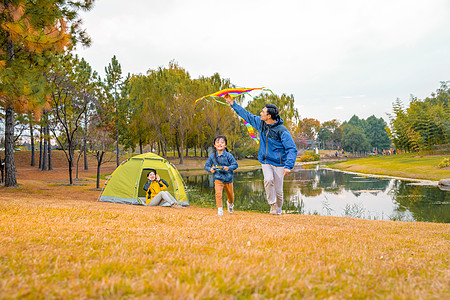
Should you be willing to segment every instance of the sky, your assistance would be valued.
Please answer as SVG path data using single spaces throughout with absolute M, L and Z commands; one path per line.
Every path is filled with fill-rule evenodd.
M 225 1 L 207 0 L 96 0 L 92 11 L 80 13 L 85 28 L 92 39 L 92 45 L 86 49 L 80 46 L 75 53 L 84 58 L 102 77 L 105 69 L 115 54 L 125 74 L 144 74 L 150 69 L 167 66 L 173 60 L 190 73 L 192 79 L 217 73 L 223 78 L 228 78 L 238 87 L 268 87 L 276 94 L 293 95 L 301 118 L 315 118 L 322 122 L 334 119 L 345 121 L 356 115 L 362 119 L 374 115 L 388 121 L 387 113 L 392 113 L 392 104 L 398 97 L 407 106 L 412 95 L 420 99 L 428 97 L 440 87 L 440 81 L 450 81 L 450 0 L 339 0 L 278 0 L 274 1 L 256 0 L 229 0 Z

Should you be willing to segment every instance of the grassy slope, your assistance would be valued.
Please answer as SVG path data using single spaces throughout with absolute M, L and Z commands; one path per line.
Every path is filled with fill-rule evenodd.
M 372 157 L 352 160 L 336 163 L 330 163 L 330 167 L 342 170 L 356 172 L 381 175 L 387 175 L 400 177 L 421 179 L 434 180 L 436 181 L 445 178 L 450 178 L 450 170 L 446 169 L 440 169 L 435 167 L 447 156 L 419 156 L 415 154 L 399 154 L 401 155 L 383 156 Z
M 284 299 L 291 297 L 378 298 L 431 298 L 442 299 L 449 296 L 449 224 L 370 221 L 347 218 L 289 215 L 279 217 L 262 214 L 238 212 L 231 216 L 216 217 L 213 209 L 192 208 L 180 209 L 144 207 L 86 201 L 29 198 L 25 199 L 7 199 L 0 197 L 0 298 L 46 298 L 159 297 L 171 295 L 175 298 L 224 298 L 238 295 L 245 298 L 258 296 Z
M 0 299 L 9 298 L 117 298 L 121 297 L 162 298 L 170 294 L 173 298 L 230 298 L 237 295 L 243 298 L 384 298 L 447 298 L 450 292 L 449 251 L 450 230 L 449 224 L 413 223 L 362 220 L 349 218 L 291 215 L 276 217 L 265 214 L 238 212 L 218 218 L 214 209 L 194 208 L 178 209 L 145 207 L 96 202 L 99 192 L 94 190 L 95 182 L 91 177 L 96 172 L 93 166 L 88 172 L 80 171 L 81 182 L 74 186 L 66 186 L 67 176 L 63 162 L 55 160 L 56 170 L 44 172 L 26 166 L 28 160 L 24 158 L 18 169 L 19 188 L 0 188 Z M 101 168 L 104 172 L 111 173 L 115 164 Z

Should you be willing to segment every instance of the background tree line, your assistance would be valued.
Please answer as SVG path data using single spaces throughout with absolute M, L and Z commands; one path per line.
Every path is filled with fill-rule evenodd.
M 396 148 L 408 151 L 427 151 L 444 146 L 448 148 L 450 133 L 450 111 L 449 107 L 450 93 L 449 81 L 445 82 L 441 82 L 441 86 L 431 96 L 421 100 L 416 97 L 411 96 L 409 107 L 405 107 L 401 100 L 397 99 L 393 104 L 393 113 L 389 115 L 390 119 L 390 128 L 389 133 Z
M 167 158 L 169 150 L 176 153 L 182 164 L 190 149 L 202 156 L 212 144 L 213 138 L 220 134 L 226 135 L 230 147 L 238 158 L 256 154 L 257 145 L 250 137 L 244 124 L 228 105 L 207 98 L 195 104 L 195 100 L 218 90 L 236 86 L 228 79 L 222 78 L 217 73 L 209 77 L 203 76 L 195 79 L 173 60 L 168 66 L 148 70 L 146 74 L 122 74 L 121 66 L 115 55 L 105 70 L 105 75 L 102 79 L 84 59 L 73 54 L 76 45 L 90 45 L 90 39 L 80 25 L 79 10 L 90 10 L 94 1 L 31 1 L 17 0 L 0 2 L 0 116 L 4 130 L 4 154 L 5 186 L 16 186 L 14 154 L 15 145 L 24 131 L 28 131 L 32 147 L 30 165 L 35 166 L 34 145 L 39 144 L 39 169 L 52 170 L 51 141 L 56 141 L 58 148 L 64 151 L 67 159 L 70 183 L 72 183 L 72 170 L 83 156 L 84 169 L 88 169 L 87 160 L 88 153 L 95 153 L 100 166 L 104 151 L 114 151 L 116 164 L 120 164 L 119 155 L 125 148 L 142 153 L 145 146 Z M 391 130 L 386 131 L 387 125 L 383 119 L 372 116 L 365 120 L 354 116 L 349 120 L 342 123 L 334 119 L 321 124 L 318 120 L 307 118 L 300 119 L 293 95 L 263 93 L 254 98 L 239 97 L 235 100 L 257 116 L 268 101 L 279 107 L 285 125 L 290 129 L 298 143 L 306 139 L 319 139 L 327 149 L 343 148 L 355 152 L 390 148 L 389 132 L 396 147 L 409 150 L 429 149 L 436 144 L 448 143 L 449 124 L 448 119 L 448 85 L 443 83 L 437 93 L 424 100 L 412 99 L 410 108 L 404 109 L 399 99 L 394 105 L 394 113 L 390 119 Z
M 332 150 L 344 149 L 346 151 L 355 153 L 360 152 L 366 152 L 379 151 L 390 148 L 391 142 L 387 130 L 387 124 L 381 117 L 377 118 L 373 115 L 364 120 L 355 115 L 349 120 L 342 123 L 339 120 L 335 119 L 321 123 L 317 119 L 307 118 L 301 119 L 296 130 L 296 136 L 300 144 L 304 141 L 317 139 L 321 148 Z

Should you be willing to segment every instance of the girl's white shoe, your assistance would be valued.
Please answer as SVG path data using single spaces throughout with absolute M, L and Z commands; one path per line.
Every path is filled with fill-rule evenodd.
M 231 203 L 231 205 L 228 201 L 227 203 L 228 211 L 231 215 L 232 214 L 234 210 L 233 211 L 234 205 L 234 203 Z
M 223 207 L 218 207 L 218 214 L 216 215 L 221 216 L 223 215 Z

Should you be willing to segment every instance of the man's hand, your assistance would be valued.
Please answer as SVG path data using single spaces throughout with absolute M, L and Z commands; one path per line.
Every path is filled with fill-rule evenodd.
M 228 94 L 227 93 L 224 97 L 227 102 L 231 105 L 233 105 L 234 101 L 230 95 Z
M 290 169 L 284 168 L 283 173 L 283 177 L 289 174 L 291 171 Z
M 223 169 L 224 171 L 228 171 L 229 169 L 229 167 L 228 166 L 224 166 Z
M 160 181 L 160 176 L 157 174 L 155 177 L 157 181 Z
M 210 170 L 211 173 L 214 173 L 215 171 L 214 167 L 213 169 L 212 167 Z

